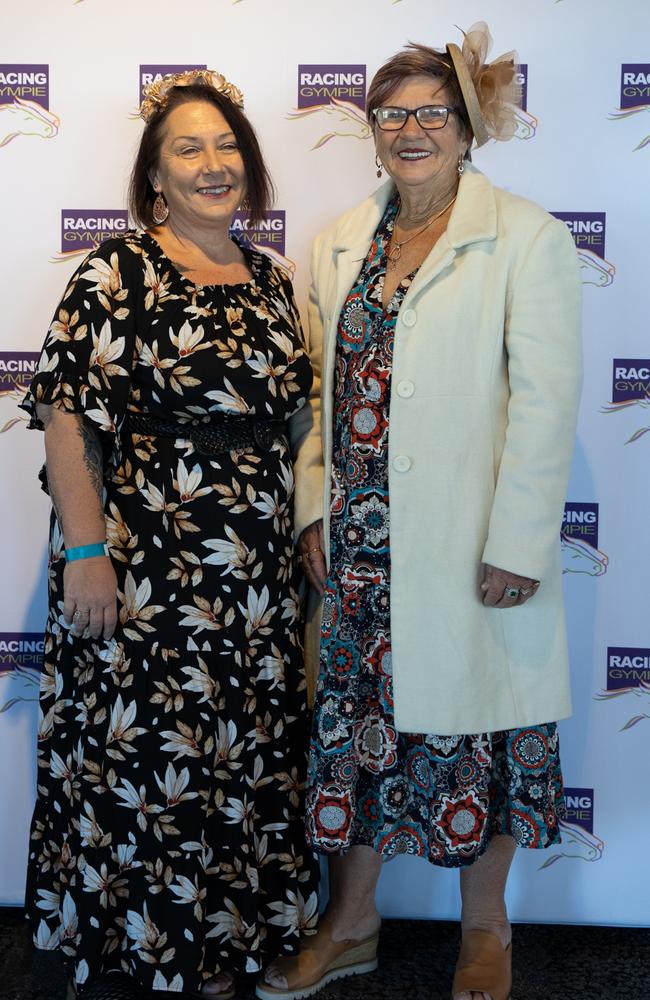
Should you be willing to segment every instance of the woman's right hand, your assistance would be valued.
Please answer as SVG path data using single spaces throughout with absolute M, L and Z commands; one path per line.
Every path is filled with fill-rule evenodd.
M 66 563 L 63 576 L 64 594 L 64 618 L 74 636 L 81 636 L 87 629 L 90 637 L 97 638 L 102 635 L 107 640 L 112 637 L 117 623 L 117 578 L 110 559 L 106 556 L 98 556 Z
M 327 572 L 324 548 L 323 519 L 313 523 L 303 530 L 298 541 L 298 548 L 303 567 L 308 580 L 321 597 L 324 592 L 327 576 Z

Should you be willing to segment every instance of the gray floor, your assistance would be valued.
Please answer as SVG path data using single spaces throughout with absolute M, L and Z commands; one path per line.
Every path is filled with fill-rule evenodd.
M 650 1000 L 650 930 L 519 925 L 514 928 L 514 1000 Z M 458 943 L 458 928 L 455 924 L 423 921 L 386 921 L 380 943 L 380 969 L 374 974 L 342 980 L 318 994 L 321 1000 L 448 1000 Z M 29 942 L 26 926 L 18 909 L 0 909 L 0 1000 L 64 1000 L 64 978 L 58 958 L 55 954 L 34 951 Z M 242 982 L 237 997 L 247 1000 L 253 996 L 252 982 Z

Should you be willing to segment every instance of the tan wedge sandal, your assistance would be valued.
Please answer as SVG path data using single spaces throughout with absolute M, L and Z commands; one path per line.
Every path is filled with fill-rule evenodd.
M 362 941 L 348 939 L 341 941 L 332 940 L 329 922 L 325 920 L 320 923 L 318 934 L 302 939 L 300 954 L 278 959 L 272 965 L 286 978 L 287 988 L 277 988 L 265 982 L 260 982 L 256 987 L 256 996 L 261 1000 L 302 1000 L 313 995 L 333 980 L 374 971 L 378 966 L 377 955 L 378 933 Z
M 486 993 L 494 1000 L 511 1000 L 512 977 L 511 968 L 512 944 L 504 948 L 498 936 L 489 932 L 478 930 L 464 932 L 452 987 L 452 998 L 465 991 Z

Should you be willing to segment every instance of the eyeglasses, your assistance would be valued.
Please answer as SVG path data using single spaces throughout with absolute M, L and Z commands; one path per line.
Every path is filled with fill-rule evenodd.
M 374 109 L 372 113 L 379 128 L 386 131 L 396 131 L 402 129 L 412 114 L 415 118 L 419 126 L 426 130 L 442 129 L 447 123 L 450 113 L 457 113 L 456 109 L 446 106 L 439 106 L 433 105 L 419 107 L 413 110 L 399 107 L 381 107 Z

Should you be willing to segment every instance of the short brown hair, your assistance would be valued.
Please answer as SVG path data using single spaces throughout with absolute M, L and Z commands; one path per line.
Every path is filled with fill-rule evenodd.
M 148 228 L 155 224 L 153 217 L 153 205 L 156 195 L 148 175 L 157 168 L 163 136 L 163 126 L 172 110 L 182 104 L 200 101 L 210 103 L 220 111 L 234 134 L 241 153 L 246 175 L 246 198 L 242 208 L 246 209 L 253 224 L 260 222 L 271 205 L 274 195 L 273 183 L 265 163 L 255 131 L 242 110 L 227 97 L 211 87 L 199 84 L 172 88 L 165 106 L 146 123 L 139 145 L 130 179 L 128 198 L 129 210 L 135 224 L 143 228 Z
M 441 81 L 441 86 L 447 89 L 451 106 L 457 111 L 461 130 L 471 135 L 472 130 L 460 87 L 450 58 L 447 54 L 427 46 L 410 42 L 404 49 L 388 59 L 375 74 L 369 86 L 366 105 L 366 114 L 370 125 L 374 126 L 373 111 L 377 108 L 383 106 L 396 88 L 407 78 L 418 75 L 427 75 Z M 468 148 L 465 158 L 469 160 L 471 156 Z

